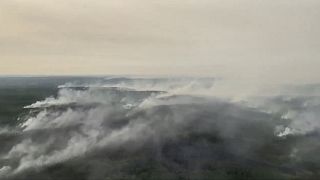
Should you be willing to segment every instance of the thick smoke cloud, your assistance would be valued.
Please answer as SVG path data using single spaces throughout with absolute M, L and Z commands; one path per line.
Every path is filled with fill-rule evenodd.
M 301 96 L 256 96 L 239 101 L 207 95 L 214 91 L 216 82 L 212 79 L 139 79 L 115 78 L 89 84 L 79 84 L 69 83 L 61 86 L 57 96 L 48 98 L 25 107 L 30 110 L 29 114 L 20 119 L 21 123 L 19 128 L 12 133 L 7 130 L 1 130 L 1 135 L 5 135 L 12 139 L 0 152 L 0 177 L 4 178 L 21 179 L 26 178 L 36 171 L 44 173 L 50 168 L 60 164 L 66 164 L 84 171 L 86 179 L 102 179 L 106 177 L 115 178 L 117 169 L 124 178 L 130 177 L 130 168 L 144 167 L 146 163 L 150 163 L 158 168 L 163 176 L 174 178 L 177 173 L 191 177 L 197 172 L 203 172 L 198 175 L 206 175 L 202 170 L 236 167 L 251 169 L 255 167 L 260 167 L 271 171 L 280 177 L 313 175 L 316 167 L 320 165 L 320 160 L 312 159 L 320 149 L 320 144 L 317 140 L 320 124 L 317 118 L 319 114 L 320 99 L 316 96 L 311 97 Z M 245 172 L 244 176 L 252 176 L 251 171 Z M 209 91 L 204 95 L 200 92 Z M 306 163 L 313 164 L 307 167 Z

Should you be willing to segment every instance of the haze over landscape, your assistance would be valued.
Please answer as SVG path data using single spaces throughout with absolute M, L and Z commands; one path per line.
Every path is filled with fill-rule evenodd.
M 316 0 L 272 0 L 268 1 L 254 0 L 188 0 L 184 1 L 174 0 L 151 1 L 147 0 L 94 0 L 88 1 L 71 0 L 67 1 L 59 0 L 1 0 L 0 5 L 0 19 L 1 23 L 0 36 L 0 74 L 37 75 L 88 75 L 93 74 L 178 75 L 217 76 L 221 77 L 251 79 L 255 81 L 297 82 L 318 82 L 319 77 L 318 68 L 320 64 L 319 58 L 320 38 L 318 34 L 320 30 L 320 2 Z
M 318 180 L 320 176 L 320 72 L 320 0 L 98 0 L 0 0 L 0 180 L 7 180 L 304 180 Z

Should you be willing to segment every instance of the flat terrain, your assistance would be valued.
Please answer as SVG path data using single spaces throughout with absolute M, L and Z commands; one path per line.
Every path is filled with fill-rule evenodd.
M 312 97 L 298 96 L 294 97 L 280 96 L 267 98 L 259 108 L 215 98 L 186 95 L 167 95 L 166 91 L 144 90 L 132 89 L 132 86 L 141 83 L 155 86 L 158 82 L 163 86 L 173 87 L 178 81 L 169 86 L 167 80 L 149 79 L 140 80 L 123 78 L 114 79 L 71 77 L 41 77 L 27 78 L 16 77 L 12 78 L 0 78 L 0 144 L 0 178 L 11 180 L 115 180 L 130 179 L 161 180 L 176 179 L 195 180 L 216 179 L 237 180 L 270 179 L 279 180 L 318 179 L 320 172 L 320 154 L 319 130 L 307 128 L 305 133 L 290 134 L 281 137 L 276 134 L 279 127 L 293 126 L 295 122 L 305 126 L 311 123 L 312 127 L 316 127 L 319 105 L 317 96 Z M 59 89 L 58 86 L 69 82 L 83 83 L 87 86 L 69 85 Z M 302 113 L 306 123 L 295 120 Z M 288 112 L 295 113 L 289 117 L 283 118 Z M 129 88 L 114 87 L 125 84 Z M 88 82 L 93 82 L 93 87 L 87 87 Z M 96 82 L 103 82 L 104 86 L 98 86 Z M 23 108 L 32 104 L 29 108 Z

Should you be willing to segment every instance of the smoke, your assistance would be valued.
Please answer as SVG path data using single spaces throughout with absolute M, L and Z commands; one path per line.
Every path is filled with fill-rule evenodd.
M 299 135 L 297 134 L 304 135 L 316 131 L 320 128 L 320 122 L 318 119 L 319 115 L 320 101 L 319 97 L 314 95 L 288 95 L 284 96 L 280 96 L 264 98 L 256 99 L 250 101 L 253 106 L 260 109 L 265 111 L 271 114 L 278 114 L 282 116 L 280 120 L 284 122 L 287 121 L 286 126 L 280 125 L 282 126 L 277 127 L 278 135 L 282 137 L 289 135 Z
M 99 175 L 107 176 L 98 169 L 110 166 L 97 164 L 95 157 L 103 152 L 107 152 L 112 155 L 117 152 L 135 153 L 140 152 L 148 152 L 151 148 L 151 157 L 170 168 L 187 169 L 191 171 L 202 169 L 211 162 L 235 161 L 242 166 L 260 166 L 266 168 L 274 168 L 283 173 L 282 168 L 289 168 L 290 172 L 298 170 L 312 171 L 302 165 L 305 159 L 319 150 L 317 146 L 311 144 L 318 135 L 309 136 L 319 131 L 320 125 L 318 120 L 319 114 L 320 99 L 316 97 L 256 96 L 239 100 L 229 96 L 219 96 L 215 91 L 215 87 L 219 88 L 219 82 L 213 79 L 146 79 L 114 78 L 92 83 L 84 84 L 68 83 L 60 86 L 57 96 L 53 96 L 24 107 L 30 110 L 29 114 L 21 118 L 20 129 L 14 136 L 12 143 L 6 144 L 7 151 L 0 154 L 0 177 L 14 177 L 35 170 L 42 170 L 58 164 L 72 162 L 78 159 L 85 159 L 81 164 L 88 162 L 91 166 L 88 178 L 97 179 Z M 270 157 L 273 153 L 277 153 L 279 157 Z M 319 165 L 320 161 L 316 161 L 312 163 Z M 271 149 L 269 153 L 265 148 Z M 309 144 L 309 149 L 304 145 Z

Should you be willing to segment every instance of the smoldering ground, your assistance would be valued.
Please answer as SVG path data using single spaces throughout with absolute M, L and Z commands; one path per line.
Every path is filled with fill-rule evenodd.
M 215 96 L 208 96 L 215 87 L 214 79 L 186 79 L 128 79 L 116 78 L 90 84 L 67 84 L 61 87 L 57 96 L 48 98 L 25 107 L 30 112 L 20 117 L 20 126 L 1 131 L 0 138 L 2 144 L 0 166 L 0 178 L 5 179 L 190 179 L 315 179 L 319 175 L 320 161 L 317 155 L 320 151 L 318 124 L 318 113 L 320 98 L 300 95 L 288 96 L 280 95 L 249 98 L 245 101 L 236 101 Z M 197 96 L 196 92 L 209 91 L 205 96 Z

